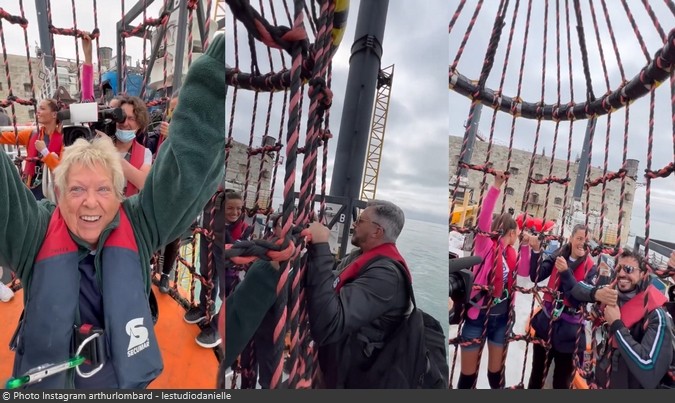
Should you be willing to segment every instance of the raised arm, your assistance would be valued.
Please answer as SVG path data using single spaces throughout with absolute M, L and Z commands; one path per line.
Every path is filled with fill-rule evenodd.
M 81 102 L 93 102 L 94 100 L 93 68 L 92 59 L 92 41 L 88 33 L 86 33 L 82 38 L 82 45 L 84 56 L 84 62 L 82 67 L 81 84 Z
M 493 185 L 489 188 L 488 192 L 484 199 L 480 208 L 480 213 L 478 219 L 478 228 L 485 233 L 491 231 L 492 217 L 494 210 L 500 191 L 505 179 L 505 175 L 502 171 L 497 171 Z M 492 245 L 492 241 L 489 237 L 482 235 L 478 235 L 475 239 L 475 249 L 477 253 L 482 255 L 483 251 L 488 247 Z
M 144 221 L 149 232 L 144 237 L 149 240 L 149 247 L 154 250 L 176 239 L 188 228 L 216 190 L 224 175 L 225 125 L 225 67 L 224 52 L 225 42 L 222 34 L 214 39 L 206 52 L 191 65 L 181 90 L 179 103 L 174 113 L 170 130 L 171 134 L 163 146 L 164 150 L 157 157 L 140 193 L 127 201 L 131 214 L 136 214 L 139 221 Z

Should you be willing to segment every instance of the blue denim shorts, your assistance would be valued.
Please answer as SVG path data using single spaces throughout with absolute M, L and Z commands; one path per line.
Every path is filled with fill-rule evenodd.
M 487 322 L 487 330 L 486 335 L 489 343 L 498 346 L 502 346 L 505 344 L 506 336 L 506 327 L 508 320 L 508 313 L 505 314 L 489 315 Z M 485 312 L 481 312 L 477 318 L 475 319 L 466 318 L 462 327 L 461 335 L 462 341 L 467 341 L 475 339 L 480 339 L 483 334 L 483 330 L 485 323 Z M 468 346 L 463 346 L 464 349 L 469 350 L 478 349 L 480 345 L 478 344 L 473 344 Z

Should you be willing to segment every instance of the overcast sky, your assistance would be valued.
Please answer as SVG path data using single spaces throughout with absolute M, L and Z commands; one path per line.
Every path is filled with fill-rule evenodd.
M 448 130 L 447 107 L 447 24 L 449 12 L 445 1 L 424 1 L 415 6 L 415 18 L 410 17 L 410 5 L 400 1 L 390 1 L 383 40 L 382 68 L 395 64 L 395 69 L 376 197 L 393 201 L 402 207 L 409 218 L 427 220 L 443 224 L 447 223 L 447 134 Z M 350 64 L 349 60 L 358 18 L 359 1 L 351 1 L 345 35 L 333 59 L 332 88 L 334 93 L 333 104 L 330 110 L 330 127 L 334 137 L 329 143 L 328 191 L 340 132 L 340 118 L 345 100 L 345 93 Z M 251 125 L 253 95 L 250 91 L 238 91 L 234 125 L 234 138 L 247 143 Z M 228 65 L 237 65 L 244 72 L 251 72 L 249 47 L 240 25 L 238 29 L 239 60 L 235 56 L 232 22 L 228 19 L 226 31 L 229 36 L 227 52 Z M 257 46 L 257 56 L 261 72 L 279 71 L 281 66 L 276 51 L 271 68 L 265 48 Z M 261 137 L 265 122 L 269 94 L 260 94 L 256 122 L 256 136 Z M 270 135 L 278 136 L 282 94 L 273 94 L 274 109 L 270 125 Z M 280 169 L 275 195 L 275 208 L 281 202 L 283 175 Z M 303 145 L 308 103 L 306 93 L 304 97 L 301 137 Z M 281 7 L 277 5 L 278 24 L 290 25 Z M 268 20 L 273 20 L 268 8 L 263 13 Z M 420 29 L 420 21 L 425 21 L 424 29 Z M 228 101 L 235 99 L 228 93 Z M 296 180 L 298 187 L 300 178 L 299 173 Z M 310 29 L 306 18 L 305 26 Z M 287 133 L 284 126 L 284 140 Z
M 122 2 L 118 0 L 110 1 L 97 0 L 98 27 L 101 32 L 99 41 L 101 47 L 105 46 L 113 48 L 113 56 L 116 52 L 116 23 L 122 19 Z M 52 24 L 59 28 L 74 28 L 73 11 L 70 1 L 60 0 L 52 0 Z M 93 4 L 93 0 L 75 0 L 75 11 L 78 30 L 91 31 L 96 27 Z M 22 27 L 3 22 L 3 26 L 8 54 L 25 54 L 25 44 Z M 28 30 L 28 40 L 32 57 L 35 56 L 35 46 L 40 44 L 39 34 L 37 24 L 34 0 L 23 0 L 25 15 L 29 21 Z M 55 35 L 54 39 L 57 58 L 76 58 L 74 37 Z M 137 3 L 147 1 L 146 18 L 157 18 L 165 0 L 125 0 L 125 14 Z M 132 57 L 133 64 L 143 56 L 143 40 L 139 38 L 131 38 L 126 41 L 126 54 Z M 18 1 L 4 1 L 1 8 L 13 15 L 20 15 L 20 9 Z M 131 25 L 139 25 L 142 21 L 143 13 L 131 21 L 125 21 Z M 150 53 L 150 42 L 147 41 L 147 52 Z M 82 58 L 81 45 L 79 51 Z
M 570 95 L 565 8 L 566 1 L 549 1 L 546 68 L 542 68 L 544 28 L 544 2 L 534 1 L 532 7 L 528 39 L 524 40 L 525 23 L 528 1 L 521 0 L 515 27 L 513 44 L 506 72 L 503 94 L 514 98 L 518 93 L 519 71 L 524 44 L 527 43 L 521 98 L 529 103 L 542 100 L 542 71 L 546 72 L 543 100 L 548 104 L 558 103 L 556 63 L 556 38 L 560 37 L 561 77 L 560 102 L 564 104 L 573 99 L 578 103 L 586 100 L 586 87 L 576 31 L 574 12 L 570 9 L 574 99 Z M 592 1 L 599 30 L 601 49 L 597 43 L 589 2 L 582 1 L 582 18 L 587 46 L 593 91 L 596 98 L 618 87 L 622 81 L 601 1 Z M 647 62 L 621 2 L 607 1 L 609 18 L 615 37 L 626 80 L 630 80 L 638 74 Z M 485 2 L 456 69 L 470 79 L 478 80 L 499 1 Z M 672 162 L 674 158 L 671 116 L 670 86 L 668 81 L 656 89 L 653 154 L 651 169 L 659 169 Z M 653 180 L 651 190 L 651 239 L 675 241 L 669 231 L 675 223 L 672 212 L 675 207 L 675 176 L 671 174 L 668 178 Z M 639 160 L 638 182 L 645 183 L 644 171 L 647 167 L 647 150 L 649 127 L 649 94 L 630 105 L 628 150 L 627 158 Z M 627 2 L 651 58 L 664 43 L 641 2 Z M 610 172 L 621 168 L 625 115 L 625 109 L 612 114 L 608 165 Z M 507 43 L 516 2 L 511 0 L 494 65 L 486 85 L 487 88 L 498 89 L 503 69 Z M 465 131 L 463 125 L 469 114 L 470 100 L 450 90 L 450 136 L 463 136 Z M 476 6 L 477 0 L 469 0 L 457 22 L 451 29 L 449 37 L 450 65 L 454 60 Z M 537 121 L 518 118 L 514 134 L 514 148 L 532 150 L 537 131 Z M 592 166 L 604 166 L 607 116 L 598 118 L 592 150 Z M 639 187 L 636 194 L 630 232 L 644 235 L 645 187 Z M 494 134 L 495 143 L 508 146 L 513 116 L 498 112 Z M 551 156 L 555 122 L 545 121 L 541 124 L 537 152 Z M 650 2 L 666 35 L 675 25 L 673 13 L 661 2 Z M 587 120 L 578 120 L 573 126 L 572 160 L 580 154 Z M 562 122 L 559 129 L 556 158 L 567 159 L 567 142 L 570 123 Z M 493 113 L 487 106 L 483 111 L 479 130 L 486 139 L 490 136 L 490 123 Z M 609 89 L 606 85 L 601 60 L 602 49 L 609 79 Z M 556 6 L 560 4 L 560 33 L 556 33 Z

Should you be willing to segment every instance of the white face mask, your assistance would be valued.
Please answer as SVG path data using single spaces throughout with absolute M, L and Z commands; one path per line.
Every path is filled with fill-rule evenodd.
M 115 136 L 119 141 L 123 143 L 127 143 L 131 141 L 135 138 L 136 134 L 137 133 L 133 130 L 127 130 L 117 129 L 115 135 Z

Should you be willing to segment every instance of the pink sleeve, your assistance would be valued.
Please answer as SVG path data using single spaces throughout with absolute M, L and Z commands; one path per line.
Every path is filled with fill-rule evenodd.
M 89 64 L 82 64 L 81 89 L 81 102 L 94 101 L 93 74 L 93 65 Z
M 483 202 L 478 220 L 478 225 L 479 229 L 485 232 L 489 232 L 492 222 L 492 216 L 500 190 L 495 187 L 491 185 Z
M 520 245 L 520 259 L 519 264 L 517 270 L 517 274 L 520 276 L 528 277 L 530 270 L 530 257 L 531 257 L 529 245 Z
M 478 227 L 481 231 L 488 232 L 490 231 L 492 222 L 492 216 L 498 195 L 500 194 L 500 190 L 491 185 L 487 194 L 480 208 L 480 213 L 478 219 Z M 478 234 L 475 239 L 475 251 L 483 251 L 487 246 L 492 247 L 492 240 L 488 237 L 484 235 Z

